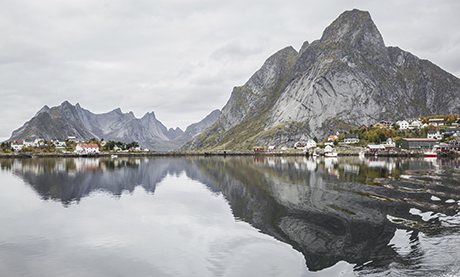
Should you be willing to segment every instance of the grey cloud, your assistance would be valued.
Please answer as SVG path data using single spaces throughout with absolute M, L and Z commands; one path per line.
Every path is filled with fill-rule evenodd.
M 237 58 L 244 58 L 260 53 L 261 49 L 261 46 L 259 45 L 254 46 L 244 45 L 240 42 L 237 42 L 233 41 L 235 42 L 230 42 L 214 51 L 211 55 L 211 58 L 219 60 L 223 60 Z

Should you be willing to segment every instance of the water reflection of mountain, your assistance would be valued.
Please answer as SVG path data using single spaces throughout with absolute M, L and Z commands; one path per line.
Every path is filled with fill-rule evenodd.
M 154 192 L 157 184 L 169 174 L 177 174 L 181 172 L 184 166 L 177 161 L 173 163 L 163 161 L 162 159 L 155 159 L 144 161 L 137 159 L 121 159 L 117 160 L 103 159 L 29 159 L 25 160 L 16 160 L 9 166 L 14 174 L 21 177 L 36 190 L 43 199 L 51 199 L 60 201 L 66 204 L 76 201 L 77 202 L 94 191 L 101 191 L 108 192 L 116 196 L 120 196 L 123 191 L 132 192 L 136 186 L 141 186 L 148 192 Z M 3 164 L 7 161 L 2 161 L 2 167 L 9 167 Z
M 419 231 L 433 235 L 458 229 L 458 225 L 448 226 L 437 217 L 424 221 L 410 210 L 415 208 L 421 211 L 428 211 L 449 216 L 458 214 L 458 204 L 446 203 L 446 199 L 460 199 L 458 160 L 443 160 L 435 162 L 420 160 L 376 160 L 340 159 L 312 160 L 301 158 L 263 158 L 259 159 L 245 158 L 157 158 L 153 159 L 104 160 L 100 159 L 88 160 L 43 160 L 1 161 L 1 169 L 9 169 L 26 181 L 45 199 L 59 200 L 66 204 L 79 200 L 94 191 L 103 190 L 119 196 L 124 190 L 133 191 L 136 186 L 140 186 L 153 193 L 157 184 L 169 174 L 177 175 L 183 172 L 190 178 L 205 184 L 212 191 L 222 193 L 228 201 L 235 216 L 250 223 L 261 231 L 289 244 L 303 253 L 310 270 L 318 270 L 329 267 L 342 260 L 361 265 L 367 262 L 366 267 L 386 267 L 392 262 L 409 264 L 414 253 L 403 256 L 397 253 L 389 243 L 398 227 L 412 231 L 411 239 L 416 239 Z M 443 201 L 432 202 L 432 196 Z M 415 245 L 412 252 L 420 251 Z

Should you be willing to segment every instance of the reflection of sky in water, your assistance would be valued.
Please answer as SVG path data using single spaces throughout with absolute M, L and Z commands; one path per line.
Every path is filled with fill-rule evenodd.
M 290 158 L 249 158 L 135 159 L 38 159 L 1 161 L 0 222 L 9 228 L 0 228 L 0 275 L 101 276 L 114 275 L 157 276 L 345 276 L 362 275 L 385 276 L 390 273 L 417 276 L 419 271 L 426 275 L 458 273 L 460 246 L 459 194 L 460 161 L 456 160 L 328 158 L 324 159 Z
M 138 187 L 133 193 L 116 200 L 101 192 L 93 193 L 78 204 L 63 208 L 61 203 L 50 201 L 41 202 L 29 188 L 18 184 L 18 180 L 10 175 L 1 174 L 3 187 L 0 196 L 1 220 L 4 227 L 0 229 L 0 271 L 2 276 L 12 276 L 21 273 L 31 276 L 108 276 L 113 274 L 119 276 L 150 276 L 154 274 L 166 276 L 300 276 L 305 273 L 304 259 L 301 254 L 295 251 L 291 247 L 257 231 L 245 222 L 235 221 L 227 203 L 221 195 L 213 194 L 201 184 L 182 175 L 178 177 L 169 177 L 159 184 L 154 196 Z

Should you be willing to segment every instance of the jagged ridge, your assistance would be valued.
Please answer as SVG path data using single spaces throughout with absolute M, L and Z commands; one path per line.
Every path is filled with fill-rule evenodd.
M 13 132 L 10 140 L 19 139 L 35 138 L 52 139 L 65 139 L 69 136 L 74 136 L 80 139 L 88 140 L 93 138 L 129 142 L 136 141 L 143 147 L 158 150 L 172 150 L 178 148 L 195 136 L 215 121 L 220 111 L 214 111 L 200 122 L 192 124 L 185 132 L 178 128 L 174 129 L 172 128 L 168 129 L 158 120 L 153 112 L 147 113 L 141 118 L 136 118 L 132 112 L 124 113 L 119 108 L 107 113 L 99 114 L 95 114 L 83 108 L 77 103 L 75 106 L 66 101 L 59 106 L 50 108 L 45 106 L 30 120 L 21 127 Z M 200 126 L 195 128 L 192 126 Z

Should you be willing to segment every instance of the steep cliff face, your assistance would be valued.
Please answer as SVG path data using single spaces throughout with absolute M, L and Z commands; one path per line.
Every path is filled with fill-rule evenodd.
M 221 144 L 230 147 L 242 147 L 245 140 L 250 140 L 253 135 L 264 130 L 263 119 L 267 118 L 268 112 L 288 83 L 287 81 L 292 74 L 292 70 L 298 55 L 297 51 L 291 47 L 286 47 L 268 58 L 264 64 L 243 86 L 234 88 L 232 92 L 229 100 L 222 110 L 221 114 L 213 125 L 185 146 L 187 148 L 208 148 L 208 146 Z
M 82 108 L 79 104 L 73 105 L 66 101 L 59 106 L 50 108 L 46 106 L 41 109 L 31 120 L 27 122 L 20 128 L 13 132 L 10 140 L 32 138 L 34 137 L 48 139 L 65 139 L 69 136 L 74 136 L 85 140 L 93 138 L 130 142 L 134 141 L 138 142 L 141 146 L 156 150 L 172 150 L 178 148 L 190 139 L 211 125 L 220 113 L 216 111 L 198 123 L 192 124 L 189 131 L 185 133 L 179 128 L 169 130 L 158 120 L 153 112 L 147 113 L 141 118 L 136 118 L 132 112 L 127 113 L 123 113 L 120 109 L 116 109 L 110 112 L 101 114 L 95 114 L 87 110 Z
M 303 137 L 322 137 L 332 132 L 344 130 L 354 126 L 373 123 L 379 120 L 395 120 L 405 117 L 414 117 L 423 115 L 460 112 L 460 80 L 428 61 L 419 58 L 396 47 L 386 47 L 383 39 L 368 12 L 353 10 L 344 12 L 326 29 L 320 39 L 311 43 L 305 42 L 298 54 L 291 48 L 285 48 L 267 60 L 264 65 L 243 87 L 235 88 L 217 123 L 189 144 L 189 148 L 221 149 L 228 148 L 247 148 L 259 144 L 282 144 L 291 145 Z M 271 62 L 279 53 L 283 53 L 282 58 L 278 58 Z M 275 78 L 267 77 L 276 71 Z M 254 80 L 271 80 L 267 82 Z M 254 78 L 259 75 L 266 77 Z

